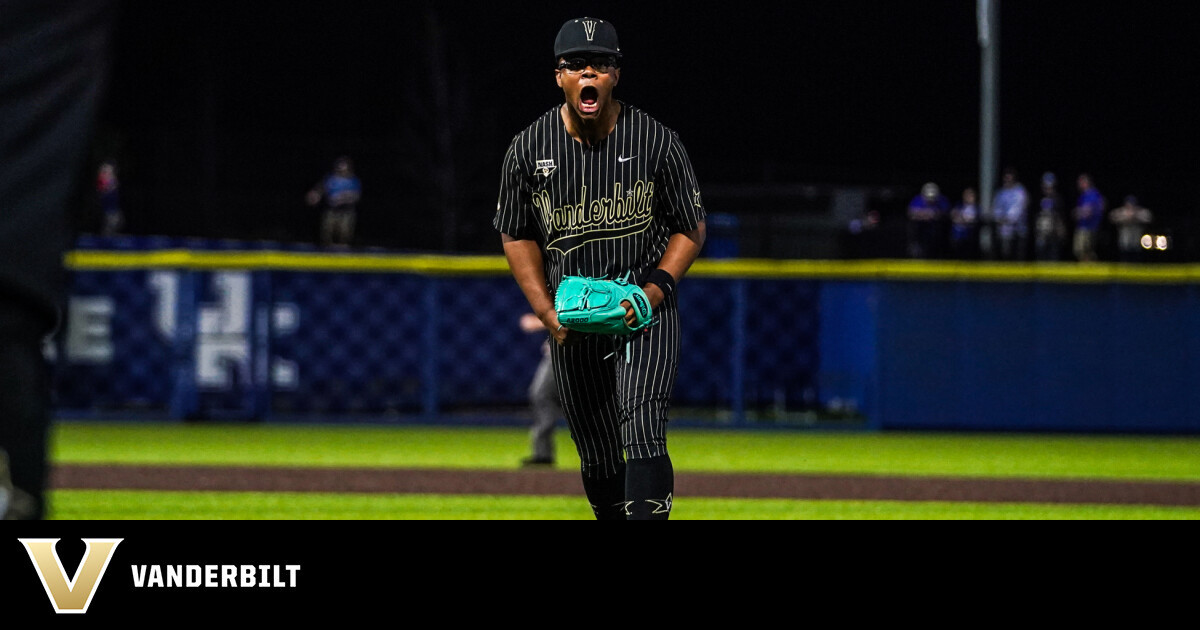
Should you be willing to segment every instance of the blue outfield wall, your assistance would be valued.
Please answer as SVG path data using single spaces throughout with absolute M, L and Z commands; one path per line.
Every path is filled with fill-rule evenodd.
M 880 390 L 872 416 L 882 428 L 1156 432 L 1195 432 L 1200 430 L 1200 306 L 1195 285 L 1176 285 L 931 282 L 927 283 L 881 283 L 876 288 L 878 306 L 874 329 Z
M 1200 298 L 1195 284 L 1098 284 L 981 282 L 963 281 L 826 282 L 821 293 L 821 398 L 840 396 L 859 400 L 872 426 L 883 429 L 1200 433 Z
M 700 260 L 680 288 L 684 348 L 674 406 L 718 409 L 735 426 L 749 426 L 754 410 L 858 410 L 875 429 L 1200 432 L 1200 337 L 1197 332 L 1199 268 L 1069 267 L 869 261 Z M 86 241 L 67 257 L 72 276 L 67 326 L 58 338 L 54 398 L 61 414 L 79 417 L 141 411 L 165 418 L 339 419 L 375 415 L 420 416 L 436 422 L 448 411 L 522 406 L 540 354 L 541 337 L 520 332 L 517 321 L 527 306 L 502 257 L 448 257 L 285 250 L 276 244 L 120 239 Z

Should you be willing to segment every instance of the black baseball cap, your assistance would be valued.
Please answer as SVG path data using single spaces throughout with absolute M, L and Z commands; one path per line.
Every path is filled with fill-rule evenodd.
M 555 40 L 554 53 L 556 59 L 570 54 L 586 52 L 601 53 L 613 55 L 619 58 L 621 54 L 616 31 L 614 26 L 606 21 L 588 17 L 569 20 L 563 24 Z

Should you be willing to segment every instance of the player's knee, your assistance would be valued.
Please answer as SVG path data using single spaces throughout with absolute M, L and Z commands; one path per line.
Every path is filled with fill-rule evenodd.
M 637 394 L 631 393 L 626 395 L 621 402 L 621 406 L 628 414 L 631 419 L 647 422 L 666 422 L 667 411 L 670 406 L 670 394 L 666 392 L 654 392 L 656 393 Z

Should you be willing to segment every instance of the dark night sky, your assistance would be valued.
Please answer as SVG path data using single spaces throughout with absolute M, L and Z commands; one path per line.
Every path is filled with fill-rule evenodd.
M 360 233 L 367 244 L 427 249 L 499 250 L 490 226 L 502 154 L 514 134 L 561 99 L 551 72 L 552 39 L 563 20 L 589 14 L 615 23 L 627 56 L 617 95 L 677 130 L 687 146 L 702 185 L 772 182 L 916 187 L 932 179 L 954 194 L 977 179 L 980 58 L 973 0 L 737 2 L 706 10 L 707 4 L 650 2 L 128 2 L 119 20 L 112 85 L 102 121 L 100 150 L 119 156 L 131 232 L 291 239 L 310 239 L 317 219 L 302 203 L 303 195 L 340 152 L 354 156 L 365 187 Z M 1018 167 L 1028 186 L 1046 169 L 1069 181 L 1080 171 L 1090 171 L 1111 201 L 1136 192 L 1149 207 L 1180 224 L 1190 220 L 1197 192 L 1196 120 L 1188 97 L 1198 71 L 1193 40 L 1200 10 L 1166 3 L 1004 0 L 1002 18 L 1002 164 Z

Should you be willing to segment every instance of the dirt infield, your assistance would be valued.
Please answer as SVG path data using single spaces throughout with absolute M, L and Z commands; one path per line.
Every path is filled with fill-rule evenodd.
M 60 465 L 52 470 L 51 487 L 57 489 L 131 489 L 173 491 L 222 491 L 548 495 L 580 495 L 583 491 L 578 473 L 573 471 L 299 468 L 251 467 L 200 467 Z M 682 473 L 676 475 L 675 490 L 681 496 L 847 500 L 937 501 L 1200 506 L 1200 483 L 1172 482 L 1098 481 L 858 476 Z

